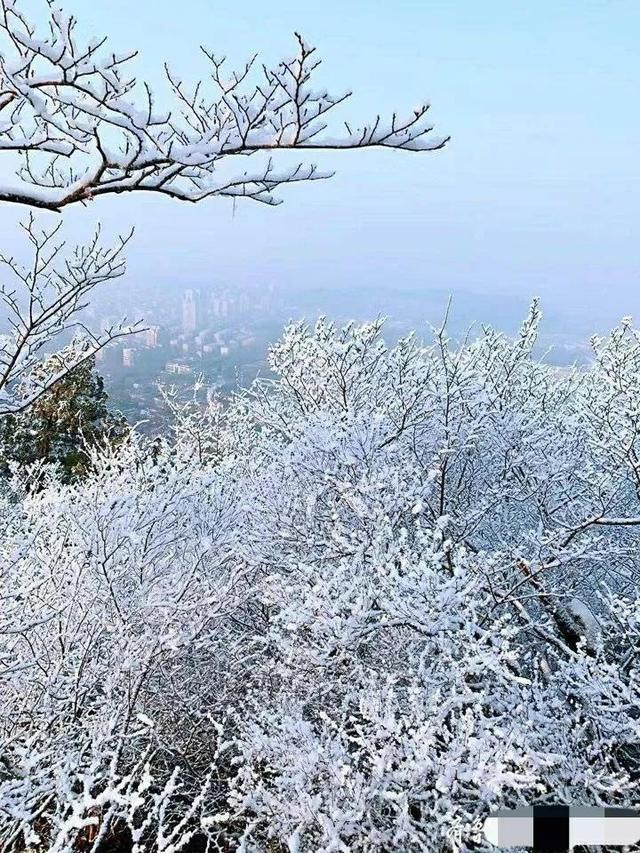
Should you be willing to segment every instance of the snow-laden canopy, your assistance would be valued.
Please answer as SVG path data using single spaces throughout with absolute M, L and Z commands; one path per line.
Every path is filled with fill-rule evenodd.
M 94 448 L 91 475 L 65 487 L 54 470 L 30 471 L 30 490 L 22 491 L 20 474 L 6 487 L 0 518 L 0 845 L 37 851 L 102 850 L 116 838 L 137 850 L 226 849 L 261 851 L 483 850 L 479 826 L 491 807 L 543 801 L 615 804 L 637 800 L 639 507 L 640 335 L 627 323 L 594 345 L 594 364 L 584 371 L 560 371 L 532 357 L 538 314 L 536 305 L 516 341 L 488 330 L 476 341 L 457 348 L 440 330 L 430 346 L 408 337 L 389 349 L 381 339 L 381 326 L 290 325 L 270 356 L 276 380 L 260 382 L 225 409 L 214 405 L 205 413 L 177 404 L 175 438 L 150 444 L 134 433 L 117 448 Z

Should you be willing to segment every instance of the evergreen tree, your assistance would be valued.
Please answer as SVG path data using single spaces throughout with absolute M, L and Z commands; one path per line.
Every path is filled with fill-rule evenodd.
M 115 440 L 123 435 L 126 422 L 123 416 L 109 411 L 103 378 L 95 373 L 95 359 L 91 358 L 82 363 L 41 397 L 25 414 L 3 416 L 0 420 L 0 467 L 6 474 L 12 461 L 27 465 L 39 460 L 60 464 L 65 482 L 72 481 L 86 472 L 89 460 L 86 450 L 87 445 L 109 438 Z

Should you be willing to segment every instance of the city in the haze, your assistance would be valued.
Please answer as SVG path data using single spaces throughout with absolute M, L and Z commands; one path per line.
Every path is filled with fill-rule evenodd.
M 266 284 L 265 288 L 236 290 L 223 287 L 188 287 L 175 289 L 170 299 L 144 306 L 141 332 L 117 341 L 97 355 L 97 369 L 104 378 L 112 407 L 118 409 L 132 422 L 144 421 L 147 429 L 155 429 L 162 424 L 166 412 L 160 387 L 181 386 L 191 390 L 197 377 L 203 380 L 202 400 L 227 392 L 252 380 L 264 366 L 268 343 L 274 339 L 282 322 L 282 306 L 275 286 Z M 118 314 L 102 313 L 95 318 L 105 327 L 121 319 Z
M 350 319 L 366 320 L 374 316 L 386 316 L 385 336 L 390 343 L 413 328 L 428 337 L 430 326 L 437 325 L 446 312 L 449 295 L 445 288 L 416 291 L 399 287 L 389 290 L 372 288 L 366 295 L 334 289 L 308 289 L 304 293 L 269 282 L 256 282 L 250 285 L 175 282 L 162 288 L 161 295 L 151 287 L 135 302 L 119 287 L 104 295 L 91 312 L 93 323 L 104 329 L 121 321 L 124 312 L 130 321 L 139 321 L 142 331 L 116 341 L 97 355 L 97 370 L 104 378 L 111 408 L 122 412 L 131 423 L 138 423 L 144 432 L 155 431 L 165 425 L 168 412 L 160 388 L 173 388 L 191 395 L 195 378 L 202 380 L 199 398 L 203 403 L 213 396 L 223 397 L 236 389 L 249 386 L 256 377 L 268 373 L 267 356 L 269 346 L 278 339 L 290 318 L 306 318 L 312 322 L 324 312 L 339 324 Z M 494 326 L 510 334 L 516 331 L 527 311 L 527 300 L 516 295 L 505 298 L 462 292 L 449 308 L 448 329 L 453 336 L 463 336 L 474 324 L 475 316 L 492 316 Z M 583 317 L 578 314 L 569 317 L 553 309 L 544 322 L 538 347 L 553 364 L 564 365 L 589 361 L 589 346 Z

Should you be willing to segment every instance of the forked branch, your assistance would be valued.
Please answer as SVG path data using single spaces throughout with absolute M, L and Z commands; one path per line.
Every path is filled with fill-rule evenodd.
M 379 115 L 371 124 L 358 128 L 345 121 L 340 135 L 330 134 L 326 117 L 351 94 L 333 95 L 310 84 L 320 62 L 314 50 L 297 34 L 297 55 L 273 68 L 259 66 L 256 55 L 238 71 L 227 71 L 225 59 L 203 48 L 203 54 L 210 67 L 209 80 L 190 87 L 165 63 L 166 76 L 173 96 L 171 105 L 158 107 L 148 84 L 139 84 L 128 70 L 136 52 L 119 54 L 107 51 L 104 37 L 85 45 L 75 38 L 75 20 L 48 1 L 49 25 L 47 34 L 39 37 L 17 0 L 0 0 L 0 152 L 21 158 L 15 186 L 0 186 L 0 200 L 58 211 L 68 205 L 108 194 L 138 191 L 154 192 L 194 203 L 212 196 L 243 197 L 269 204 L 279 203 L 274 192 L 284 184 L 328 178 L 332 174 L 307 163 L 276 168 L 271 155 L 278 150 L 337 150 L 378 147 L 414 151 L 432 151 L 443 147 L 448 139 L 432 136 L 432 127 L 427 120 L 428 104 L 422 105 L 402 119 L 394 114 L 387 122 Z

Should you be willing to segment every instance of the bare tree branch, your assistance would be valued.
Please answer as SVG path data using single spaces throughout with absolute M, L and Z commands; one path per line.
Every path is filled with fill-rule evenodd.
M 49 31 L 39 38 L 17 0 L 0 0 L 0 152 L 22 156 L 18 186 L 0 186 L 0 200 L 57 211 L 75 202 L 85 202 L 99 195 L 147 190 L 194 203 L 211 196 L 244 197 L 272 205 L 280 202 L 273 193 L 283 184 L 327 178 L 332 175 L 308 164 L 276 169 L 270 157 L 248 169 L 239 158 L 279 150 L 334 150 L 381 147 L 413 151 L 432 151 L 443 147 L 448 139 L 432 137 L 432 127 L 426 120 L 428 105 L 424 103 L 405 118 L 385 121 L 379 116 L 369 125 L 357 129 L 346 122 L 341 136 L 329 135 L 325 116 L 349 97 L 350 93 L 334 96 L 311 87 L 311 76 L 320 64 L 314 49 L 296 34 L 298 54 L 274 68 L 258 67 L 255 54 L 240 71 L 227 71 L 225 60 L 202 47 L 211 69 L 208 87 L 201 81 L 191 88 L 165 64 L 165 71 L 174 102 L 170 109 L 157 109 L 151 88 L 127 73 L 135 52 L 120 54 L 106 52 L 104 38 L 83 45 L 74 37 L 75 19 L 63 13 L 49 0 Z M 138 105 L 131 99 L 140 92 Z
M 48 230 L 39 230 L 32 214 L 22 225 L 31 249 L 31 263 L 25 266 L 12 257 L 0 253 L 0 264 L 9 275 L 8 282 L 0 278 L 0 299 L 6 307 L 9 331 L 0 337 L 0 416 L 25 410 L 72 370 L 113 340 L 138 330 L 136 325 L 118 324 L 96 335 L 80 321 L 81 312 L 87 305 L 86 296 L 99 284 L 121 276 L 125 270 L 123 251 L 133 232 L 119 239 L 114 247 L 103 248 L 100 243 L 100 227 L 87 245 L 77 247 L 70 255 L 63 255 L 64 241 L 58 240 L 61 223 Z M 71 338 L 58 350 L 59 343 L 66 338 Z

